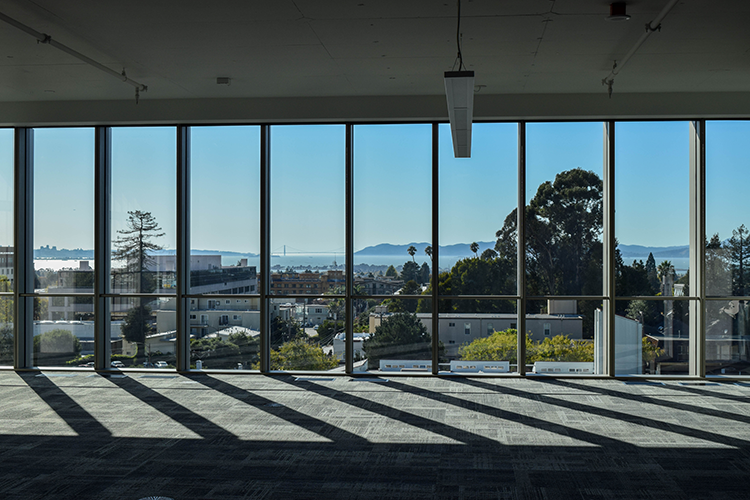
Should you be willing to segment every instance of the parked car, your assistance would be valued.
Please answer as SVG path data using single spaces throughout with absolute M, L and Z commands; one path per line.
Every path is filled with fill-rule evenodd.
M 157 368 L 167 368 L 168 366 L 167 362 L 163 361 L 158 361 L 153 365 Z
M 111 361 L 111 367 L 116 368 L 123 368 L 126 366 L 120 361 L 114 360 L 116 361 Z
M 95 365 L 96 364 L 92 361 L 82 364 L 80 364 L 79 367 L 92 367 L 92 369 Z

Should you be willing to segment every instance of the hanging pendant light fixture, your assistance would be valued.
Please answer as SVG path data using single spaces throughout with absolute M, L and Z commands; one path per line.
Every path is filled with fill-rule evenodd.
M 449 71 L 444 73 L 444 82 L 455 158 L 471 158 L 471 137 L 473 114 L 474 80 L 474 72 L 466 70 L 462 60 L 460 22 L 460 0 L 458 0 L 457 41 L 457 55 L 458 71 Z

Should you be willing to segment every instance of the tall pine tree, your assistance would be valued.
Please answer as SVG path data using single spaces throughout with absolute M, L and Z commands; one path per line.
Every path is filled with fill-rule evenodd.
M 112 256 L 113 260 L 120 260 L 124 261 L 127 274 L 132 277 L 135 293 L 149 293 L 154 291 L 155 285 L 148 267 L 156 261 L 150 253 L 163 248 L 150 240 L 164 236 L 156 220 L 150 212 L 144 212 L 137 210 L 128 212 L 128 218 L 126 228 L 118 231 L 119 237 L 113 242 L 116 248 Z M 148 335 L 154 330 L 150 307 L 143 302 L 148 299 L 135 298 L 133 306 L 128 313 L 120 330 L 127 341 L 138 343 L 138 355 L 143 357 L 144 353 L 143 345 Z
M 743 225 L 732 231 L 732 237 L 727 241 L 726 245 L 731 263 L 733 288 L 733 294 L 741 296 L 748 295 L 748 284 L 750 284 L 748 278 L 748 272 L 750 269 L 750 231 Z

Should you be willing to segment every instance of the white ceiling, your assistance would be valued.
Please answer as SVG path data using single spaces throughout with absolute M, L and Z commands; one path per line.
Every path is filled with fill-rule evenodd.
M 278 0 L 261 2 L 244 0 L 75 0 L 0 0 L 0 11 L 119 72 L 125 68 L 129 77 L 148 86 L 141 100 L 244 98 L 404 96 L 432 96 L 444 94 L 442 73 L 452 68 L 456 54 L 456 1 L 435 0 Z M 628 2 L 629 22 L 608 22 L 609 2 L 605 0 L 462 0 L 463 56 L 468 68 L 475 70 L 479 94 L 607 94 L 601 83 L 616 59 L 621 59 L 643 33 L 645 24 L 658 14 L 669 0 L 635 0 Z M 747 92 L 750 79 L 750 3 L 745 0 L 685 0 L 678 3 L 615 80 L 614 93 L 658 93 Z M 135 89 L 0 21 L 0 104 L 34 101 L 132 100 Z M 216 85 L 216 77 L 231 77 L 231 86 Z

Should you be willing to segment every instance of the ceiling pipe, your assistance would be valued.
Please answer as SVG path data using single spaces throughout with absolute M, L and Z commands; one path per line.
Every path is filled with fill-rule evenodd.
M 0 12 L 0 20 L 1 20 L 36 38 L 38 42 L 48 44 L 78 59 L 85 63 L 102 71 L 134 87 L 136 91 L 136 101 L 137 103 L 140 91 L 146 91 L 149 87 L 127 77 L 124 70 L 121 74 L 67 46 L 52 39 L 50 35 L 39 32 L 28 26 Z
M 619 63 L 616 61 L 610 73 L 602 80 L 602 84 L 608 86 L 609 95 L 611 98 L 612 90 L 612 86 L 615 78 L 635 53 L 654 31 L 660 30 L 661 26 L 661 22 L 676 4 L 680 0 L 670 0 L 658 15 L 650 22 L 645 25 L 645 31 L 636 43 L 626 55 Z

